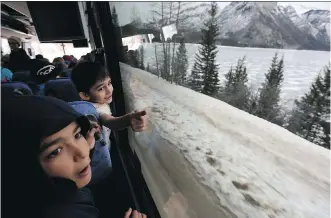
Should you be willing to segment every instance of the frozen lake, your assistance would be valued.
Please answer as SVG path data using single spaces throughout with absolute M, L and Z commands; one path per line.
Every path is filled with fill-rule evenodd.
M 285 67 L 284 72 L 284 79 L 281 96 L 284 106 L 292 107 L 294 100 L 308 91 L 311 84 L 314 79 L 323 68 L 330 60 L 330 52 L 320 51 L 296 50 L 273 49 L 253 48 L 242 48 L 236 47 L 218 46 L 219 50 L 217 57 L 217 61 L 219 65 L 219 76 L 222 84 L 225 78 L 224 75 L 228 72 L 231 66 L 235 66 L 239 58 L 246 56 L 246 63 L 249 80 L 249 85 L 256 89 L 260 87 L 271 64 L 271 61 L 275 53 L 278 52 L 280 57 L 284 54 L 284 63 Z M 145 47 L 145 67 L 149 63 L 151 67 L 155 65 L 155 61 L 154 48 L 153 44 L 145 44 L 144 49 Z M 194 63 L 195 54 L 198 50 L 198 44 L 186 44 L 186 48 L 188 52 L 188 56 L 189 66 L 188 73 L 190 73 Z M 161 53 L 161 44 L 157 44 L 157 51 Z M 162 58 L 159 54 L 158 59 Z

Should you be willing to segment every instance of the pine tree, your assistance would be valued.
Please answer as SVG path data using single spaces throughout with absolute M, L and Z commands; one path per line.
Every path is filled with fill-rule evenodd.
M 219 29 L 216 17 L 218 10 L 217 3 L 213 2 L 211 5 L 211 9 L 208 11 L 209 17 L 208 21 L 203 23 L 205 27 L 201 30 L 202 34 L 202 46 L 198 48 L 198 53 L 195 58 L 195 63 L 192 72 L 191 84 L 198 86 L 200 86 L 200 79 L 202 80 L 201 87 L 194 87 L 195 90 L 203 93 L 210 96 L 214 96 L 218 90 L 218 85 L 219 81 L 218 76 L 218 66 L 215 62 L 217 53 L 216 39 L 219 34 Z M 197 81 L 194 80 L 197 79 Z
M 322 107 L 323 119 L 330 120 L 330 70 L 331 66 L 329 63 L 329 65 L 324 67 L 324 75 L 321 88 L 323 94 L 322 97 Z
M 142 45 L 139 49 L 139 56 L 138 54 L 139 62 L 139 68 L 143 70 L 145 70 L 144 61 L 144 48 Z
M 133 55 L 133 67 L 138 68 L 140 67 L 140 63 L 139 62 L 140 58 L 139 55 L 139 51 L 138 50 L 134 50 Z
M 176 59 L 174 63 L 174 71 L 173 80 L 176 84 L 181 85 L 185 85 L 186 83 L 186 77 L 188 65 L 188 61 L 187 52 L 185 45 L 184 39 L 182 39 L 176 53 Z
M 329 65 L 324 67 L 324 77 L 322 89 L 322 94 L 323 92 L 322 99 L 322 114 L 320 124 L 323 130 L 324 135 L 323 135 L 322 139 L 323 143 L 321 143 L 322 146 L 330 149 L 330 70 L 331 66 L 329 62 Z
M 257 105 L 259 98 L 259 93 L 254 91 L 250 90 L 249 96 L 250 95 L 249 101 L 248 108 L 247 112 L 251 114 L 256 114 L 258 108 Z
M 111 13 L 112 17 L 113 23 L 115 27 L 118 27 L 119 25 L 118 18 L 118 14 L 117 14 L 115 6 L 113 6 L 112 11 L 112 15 Z
M 330 149 L 330 122 L 329 124 L 330 116 L 330 65 L 324 69 L 324 76 L 318 75 L 313 83 L 310 88 L 309 92 L 304 95 L 301 99 L 295 101 L 295 106 L 292 112 L 287 129 L 303 138 L 308 140 L 314 143 L 319 145 Z
M 243 110 L 248 111 L 249 107 L 249 101 L 250 93 L 248 88 L 246 84 L 248 81 L 247 73 L 247 69 L 245 65 L 245 57 L 242 57 L 244 58 L 238 60 L 235 70 L 233 70 L 232 66 L 229 71 L 225 76 L 226 80 L 224 86 L 224 87 L 221 92 L 221 100 L 222 100 L 239 109 Z
M 265 81 L 262 86 L 257 104 L 257 110 L 255 115 L 274 123 L 282 126 L 283 121 L 280 105 L 279 106 L 280 98 L 281 86 L 283 81 L 284 61 L 284 57 L 278 62 L 278 54 L 276 53 L 272 61 L 272 63 L 268 73 L 266 75 Z
M 232 88 L 234 81 L 234 74 L 232 66 L 231 67 L 229 71 L 225 76 L 226 79 L 223 90 L 224 93 L 231 93 Z
M 203 85 L 202 77 L 201 73 L 198 70 L 198 66 L 197 68 L 198 63 L 195 62 L 193 68 L 193 69 L 190 76 L 189 83 L 189 87 L 193 90 L 197 92 L 201 92 L 202 90 L 202 83 Z
M 149 63 L 148 62 L 146 69 L 147 72 L 151 72 Z
M 135 68 L 140 68 L 140 64 L 139 59 L 140 61 L 139 52 L 136 50 L 130 50 L 128 53 L 128 64 Z

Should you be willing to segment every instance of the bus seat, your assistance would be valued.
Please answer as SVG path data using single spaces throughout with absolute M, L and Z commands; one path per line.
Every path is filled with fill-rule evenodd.
M 12 80 L 15 81 L 26 82 L 31 81 L 30 72 L 31 71 L 19 71 L 14 73 L 13 72 L 13 76 Z
M 93 154 L 91 160 L 92 178 L 90 184 L 91 185 L 96 183 L 106 178 L 112 171 L 112 163 L 111 161 L 109 148 L 104 144 L 104 139 L 103 141 L 104 136 L 102 134 L 101 140 L 96 141 Z M 70 105 L 78 112 L 84 115 L 90 117 L 88 116 L 92 115 L 98 120 L 100 116 L 93 104 L 89 102 L 83 101 L 75 101 L 73 102 L 69 102 Z M 101 125 L 99 121 L 99 125 Z
M 33 93 L 31 89 L 27 84 L 23 82 L 13 81 L 14 82 L 10 82 L 2 83 L 1 85 L 1 89 L 4 90 L 9 90 L 13 91 L 17 89 L 18 90 L 22 90 L 20 91 L 26 94 L 32 95 Z
M 59 75 L 60 77 L 65 78 L 70 78 L 71 76 L 72 69 L 66 69 L 62 71 Z
M 89 102 L 85 101 L 73 101 L 68 103 L 78 112 L 86 116 L 89 115 L 94 115 L 98 120 L 99 118 L 99 114 L 93 104 Z
M 58 78 L 60 79 L 56 79 L 48 81 L 45 85 L 45 87 L 44 92 L 45 96 L 50 96 L 63 100 L 67 102 L 74 101 L 79 101 L 80 99 L 78 92 L 75 86 L 70 79 L 66 78 Z

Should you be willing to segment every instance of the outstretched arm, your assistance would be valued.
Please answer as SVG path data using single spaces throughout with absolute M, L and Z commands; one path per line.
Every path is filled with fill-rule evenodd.
M 101 113 L 100 116 L 102 124 L 103 125 L 112 130 L 117 131 L 115 130 L 120 130 L 126 128 L 130 126 L 132 127 L 134 131 L 140 132 L 144 130 L 146 125 L 146 111 L 135 111 L 137 112 L 130 113 L 120 117 L 114 117 L 110 115 Z

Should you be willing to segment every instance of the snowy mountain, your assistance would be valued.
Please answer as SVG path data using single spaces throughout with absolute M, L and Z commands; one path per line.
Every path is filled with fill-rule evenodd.
M 299 4 L 293 5 L 275 2 L 218 2 L 219 8 L 219 12 L 218 16 L 220 28 L 220 33 L 219 40 L 222 45 L 253 47 L 285 48 L 294 49 L 325 50 L 330 50 L 330 11 L 314 9 L 302 6 Z M 179 32 L 184 33 L 187 42 L 192 43 L 196 43 L 200 42 L 201 36 L 201 29 L 204 25 L 203 24 L 208 18 L 207 11 L 210 7 L 210 2 L 182 2 L 180 6 Z M 155 16 L 160 20 L 161 6 L 164 6 L 164 15 L 168 25 L 176 22 L 176 17 L 178 5 L 168 3 L 151 6 L 158 13 L 149 13 L 150 18 L 146 22 Z M 156 27 L 154 23 L 152 28 L 157 30 L 160 27 Z M 151 27 L 150 22 L 148 27 Z
M 292 6 L 282 7 L 280 6 L 281 10 L 283 11 L 284 15 L 288 15 L 292 22 L 304 32 L 311 35 L 318 41 L 323 43 L 327 46 L 330 42 L 330 11 L 324 10 L 310 10 L 300 15 L 298 15 L 296 11 Z
M 316 28 L 319 32 L 317 35 L 317 39 L 324 42 L 324 43 L 329 44 L 330 42 L 330 11 L 326 10 L 310 10 L 302 15 L 303 18 L 310 22 L 310 24 Z
M 306 49 L 329 50 L 330 48 L 329 44 L 323 34 L 325 31 L 326 21 L 324 13 L 308 15 L 312 21 L 298 15 L 293 7 L 285 7 L 277 4 L 277 2 L 233 2 L 222 10 L 219 16 L 221 32 L 221 38 L 227 38 L 255 47 L 272 47 L 281 48 Z M 311 23 L 313 22 L 321 28 L 319 29 Z M 323 29 L 322 34 L 320 29 Z
M 319 9 L 313 6 L 309 3 L 310 6 L 306 6 L 307 2 L 306 1 L 304 6 L 302 3 L 304 2 L 278 2 L 278 5 L 286 7 L 289 6 L 293 7 L 298 14 L 302 14 L 308 11 L 313 10 L 317 10 Z
M 313 36 L 316 37 L 319 32 L 319 30 L 310 23 L 309 20 L 308 20 L 301 16 L 299 16 L 293 6 L 289 6 L 283 7 L 284 6 L 279 6 L 280 11 L 285 15 L 283 16 L 288 16 L 296 26 L 304 32 Z

